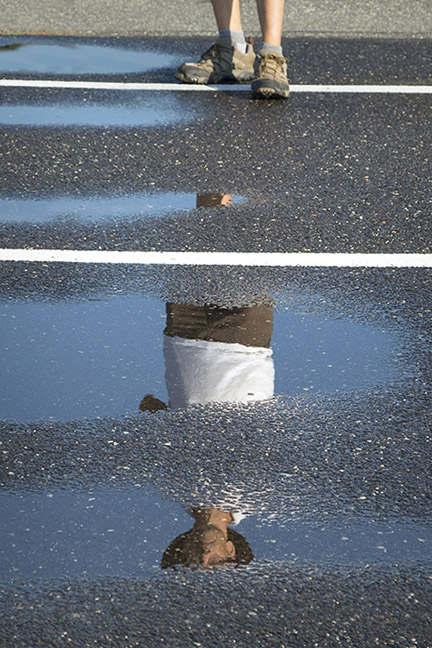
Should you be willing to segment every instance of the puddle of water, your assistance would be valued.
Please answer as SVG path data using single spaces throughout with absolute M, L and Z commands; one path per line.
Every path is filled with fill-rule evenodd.
M 306 561 L 310 562 L 369 563 L 383 562 L 394 563 L 409 561 L 424 560 L 432 538 L 432 532 L 429 527 L 415 524 L 403 524 L 395 522 L 383 523 L 357 524 L 337 529 L 327 528 L 315 529 L 301 523 L 293 523 L 282 527 L 275 522 L 260 521 L 255 518 L 246 518 L 241 524 L 241 529 L 245 536 L 253 539 L 254 552 L 257 559 Z
M 2 334 L 2 360 L 7 371 L 0 379 L 0 410 L 5 418 L 28 420 L 52 417 L 64 420 L 77 417 L 114 416 L 123 413 L 136 413 L 144 393 L 154 390 L 164 395 L 163 357 L 161 347 L 161 340 L 164 321 L 164 304 L 152 299 L 122 298 L 107 302 L 63 303 L 53 304 L 21 304 L 11 307 L 7 305 L 0 318 Z
M 1 362 L 4 368 L 0 376 L 0 410 L 2 419 L 27 421 L 52 418 L 62 420 L 88 417 L 133 414 L 169 403 L 172 407 L 216 401 L 243 402 L 284 394 L 290 395 L 307 390 L 327 392 L 371 388 L 383 381 L 394 379 L 397 371 L 393 358 L 396 351 L 394 338 L 382 330 L 347 320 L 327 320 L 286 310 L 274 312 L 273 328 L 263 332 L 253 308 L 246 311 L 248 319 L 243 322 L 238 319 L 245 309 L 211 311 L 203 315 L 199 309 L 192 312 L 194 327 L 205 315 L 222 331 L 223 341 L 206 341 L 202 333 L 199 341 L 181 334 L 181 327 L 188 327 L 182 306 L 179 322 L 172 321 L 170 335 L 163 335 L 166 325 L 165 304 L 157 300 L 138 296 L 125 296 L 106 301 L 91 301 L 79 303 L 35 303 L 1 304 L 0 311 Z M 247 346 L 246 335 L 258 341 L 253 348 Z M 146 394 L 153 394 L 157 401 L 141 402 Z M 271 320 L 271 311 L 266 307 L 263 312 Z M 267 336 L 270 347 L 260 340 Z
M 166 95 L 155 98 L 149 98 L 142 95 L 124 105 L 120 104 L 107 105 L 93 101 L 76 103 L 61 103 L 54 105 L 33 105 L 27 104 L 4 105 L 0 107 L 0 123 L 9 126 L 28 126 L 53 127 L 84 126 L 100 128 L 107 127 L 146 127 L 191 121 L 195 118 L 193 112 L 184 110 L 176 97 L 170 95 Z
M 107 489 L 81 493 L 61 492 L 20 495 L 0 494 L 0 508 L 3 521 L 0 531 L 0 579 L 16 582 L 38 578 L 86 577 L 90 578 L 107 575 L 140 577 L 149 575 L 159 569 L 161 554 L 165 546 L 170 542 L 173 531 L 179 524 L 187 528 L 189 516 L 179 504 L 162 500 L 141 490 L 127 493 Z
M 178 536 L 192 529 L 194 520 L 179 503 L 162 500 L 156 495 L 141 489 L 125 493 L 106 488 L 88 492 L 74 493 L 67 491 L 59 491 L 20 495 L 5 493 L 0 495 L 0 512 L 3 523 L 0 529 L 0 572 L 2 581 L 17 582 L 38 579 L 86 577 L 92 579 L 108 575 L 112 577 L 148 577 L 161 569 L 162 556 Z M 245 541 L 251 550 L 247 559 L 252 561 L 336 562 L 340 564 L 383 563 L 391 564 L 422 560 L 432 539 L 431 528 L 401 523 L 354 525 L 339 529 L 313 529 L 300 523 L 281 526 L 274 522 L 270 524 L 264 519 L 251 516 L 242 519 L 234 531 L 241 535 L 234 540 L 239 555 Z
M 66 216 L 86 222 L 93 222 L 101 220 L 126 219 L 131 217 L 154 216 L 161 214 L 170 214 L 175 211 L 195 209 L 200 201 L 195 193 L 181 193 L 167 192 L 165 193 L 157 193 L 135 194 L 131 196 L 100 196 L 87 198 L 64 196 L 46 199 L 0 199 L 0 222 L 10 222 L 45 223 Z M 242 203 L 245 199 L 240 196 L 232 196 L 232 203 Z
M 392 344 L 389 335 L 375 327 L 358 324 L 344 320 L 326 320 L 288 311 L 280 315 L 284 333 L 280 337 L 276 333 L 273 345 L 276 369 L 276 392 L 290 394 L 300 392 L 331 392 L 358 389 L 372 388 L 388 376 L 388 360 L 392 354 Z
M 167 67 L 175 67 L 178 62 L 176 57 L 165 53 L 150 51 L 139 51 L 109 46 L 78 44 L 50 44 L 15 43 L 0 47 L 0 73 L 28 73 L 74 75 L 83 74 L 105 74 L 146 72 L 150 70 Z

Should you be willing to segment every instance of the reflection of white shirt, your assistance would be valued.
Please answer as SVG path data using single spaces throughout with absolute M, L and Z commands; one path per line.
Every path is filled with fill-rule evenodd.
M 247 402 L 272 398 L 274 391 L 274 368 L 271 349 L 258 347 L 249 347 L 239 344 L 187 339 L 164 335 L 164 353 L 166 369 L 166 381 L 170 408 L 183 408 L 195 403 L 226 402 Z

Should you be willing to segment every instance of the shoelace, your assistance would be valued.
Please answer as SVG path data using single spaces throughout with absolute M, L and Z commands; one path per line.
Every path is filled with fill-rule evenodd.
M 261 58 L 259 65 L 259 76 L 263 75 L 276 77 L 278 72 L 283 73 L 283 65 L 284 59 L 273 54 L 268 54 Z

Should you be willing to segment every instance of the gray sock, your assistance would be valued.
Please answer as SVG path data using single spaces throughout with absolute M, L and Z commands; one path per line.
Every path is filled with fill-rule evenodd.
M 230 46 L 235 46 L 240 52 L 245 53 L 247 45 L 245 40 L 244 33 L 240 31 L 220 30 L 219 33 L 218 42 L 222 45 L 229 47 Z
M 259 53 L 262 56 L 266 54 L 273 53 L 283 57 L 283 53 L 282 46 L 277 46 L 264 42 L 263 41 L 263 45 Z

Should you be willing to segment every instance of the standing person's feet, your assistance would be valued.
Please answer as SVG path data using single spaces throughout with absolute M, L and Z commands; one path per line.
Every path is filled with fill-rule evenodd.
M 200 61 L 196 63 L 192 62 L 184 63 L 177 71 L 175 75 L 177 79 L 186 83 L 201 84 L 214 84 L 222 81 L 237 82 L 246 82 L 251 80 L 255 77 L 254 69 L 256 56 L 255 55 L 252 44 L 248 44 L 244 54 L 238 50 L 235 46 L 224 46 L 219 43 L 214 43 L 202 56 Z
M 252 95 L 254 99 L 284 99 L 288 98 L 290 93 L 287 75 L 287 58 L 271 52 L 259 55 L 257 73 L 252 84 Z

